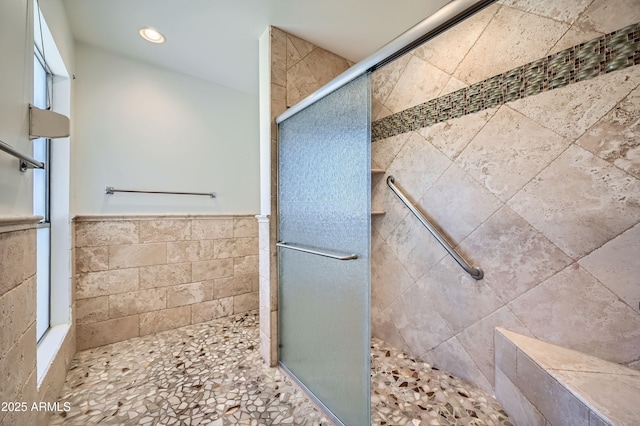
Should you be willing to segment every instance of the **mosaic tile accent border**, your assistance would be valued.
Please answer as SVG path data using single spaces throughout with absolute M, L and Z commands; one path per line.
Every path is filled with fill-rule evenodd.
M 640 23 L 637 23 L 506 72 L 443 96 L 372 122 L 372 141 L 383 139 L 493 107 L 577 82 L 590 79 L 609 72 L 640 64 Z

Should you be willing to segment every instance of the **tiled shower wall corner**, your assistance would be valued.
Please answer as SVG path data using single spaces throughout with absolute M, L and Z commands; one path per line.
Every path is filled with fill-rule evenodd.
M 264 360 L 270 365 L 275 365 L 277 360 L 277 250 L 275 245 L 277 234 L 278 149 L 276 117 L 318 89 L 351 66 L 352 62 L 272 26 L 270 30 L 271 106 L 271 214 L 268 218 L 260 218 L 260 249 L 261 255 L 260 286 L 261 296 L 260 301 L 261 353 Z
M 494 384 L 493 329 L 499 326 L 640 370 L 640 261 L 640 126 L 640 66 L 634 65 L 532 95 L 508 98 L 476 112 L 458 114 L 372 142 L 373 165 L 386 169 L 426 215 L 441 227 L 462 254 L 485 271 L 485 278 L 477 282 L 465 274 L 387 187 L 383 176 L 373 177 L 373 208 L 387 213 L 373 219 L 372 327 L 374 335 L 491 392 Z M 373 74 L 374 122 L 570 48 L 640 22 L 640 6 L 637 1 L 571 1 L 541 2 L 501 0 Z M 627 30 L 627 44 L 638 43 Z
M 47 401 L 52 402 L 56 400 L 63 385 L 68 368 L 75 352 L 75 334 L 72 326 L 41 381 L 40 386 L 37 385 L 36 303 L 36 225 L 39 219 L 35 217 L 13 218 L 0 218 L 0 375 L 2 382 L 0 389 L 0 401 L 5 403 L 16 402 L 24 402 L 30 407 L 33 402 Z M 14 425 L 23 424 L 46 424 L 50 413 L 32 410 L 20 411 L 4 407 L 0 413 L 0 424 Z
M 77 347 L 81 350 L 247 311 L 258 308 L 258 229 L 255 216 L 198 216 L 84 216 L 75 218 L 76 290 L 77 316 Z

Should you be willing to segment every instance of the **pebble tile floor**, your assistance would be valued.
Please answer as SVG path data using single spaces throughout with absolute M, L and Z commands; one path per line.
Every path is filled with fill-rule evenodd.
M 266 367 L 262 362 L 259 353 L 258 312 L 249 312 L 201 324 L 194 325 L 79 352 L 73 360 L 59 402 L 70 402 L 71 411 L 52 414 L 49 425 L 190 425 L 224 426 L 229 425 L 333 425 L 288 377 L 278 369 Z M 372 339 L 372 424 L 396 426 L 451 425 L 513 425 L 493 398 L 470 385 L 422 362 L 417 361 L 380 340 Z

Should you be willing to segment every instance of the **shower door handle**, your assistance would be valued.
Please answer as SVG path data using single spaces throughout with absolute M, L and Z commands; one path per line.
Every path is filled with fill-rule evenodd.
M 343 255 L 323 251 L 319 251 L 306 248 L 294 245 L 290 245 L 285 242 L 277 242 L 276 246 L 283 248 L 321 256 L 330 258 L 338 260 L 353 260 L 358 258 L 357 254 Z

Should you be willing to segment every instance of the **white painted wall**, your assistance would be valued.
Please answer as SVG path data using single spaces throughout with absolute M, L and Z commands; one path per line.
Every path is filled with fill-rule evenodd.
M 259 97 L 260 131 L 260 215 L 269 215 L 271 212 L 271 124 L 272 120 L 271 113 L 271 59 L 270 55 L 271 39 L 271 30 L 268 26 L 259 38 Z
M 0 139 L 27 155 L 33 155 L 33 147 L 28 135 L 28 105 L 33 99 L 33 42 L 34 8 L 32 0 L 0 1 L 0 55 L 2 62 L 0 69 Z M 32 214 L 33 171 L 22 172 L 18 171 L 18 160 L 0 151 L 0 216 L 28 216 Z M 43 12 L 53 35 L 57 49 L 61 52 L 63 61 L 57 61 L 53 66 L 55 74 L 66 74 L 73 63 L 73 40 L 67 23 L 63 5 L 60 0 L 48 0 L 42 3 Z M 67 101 L 61 100 L 53 109 L 69 116 L 70 106 Z M 70 90 L 69 84 L 58 78 L 56 84 L 60 83 Z M 47 44 L 45 39 L 45 47 L 48 52 L 56 47 Z
M 61 0 L 47 0 L 45 1 L 39 1 L 39 5 L 47 24 L 59 54 L 66 67 L 66 72 L 71 72 L 74 62 L 74 42 L 67 18 L 65 8 Z M 54 69 L 54 74 L 62 74 L 62 71 L 58 72 Z M 60 64 L 49 64 L 54 67 Z M 38 25 L 38 22 L 34 22 L 34 25 Z
M 74 214 L 181 213 L 248 214 L 259 212 L 259 118 L 258 97 L 159 68 L 94 47 L 76 44 L 74 123 L 72 203 Z M 217 192 L 217 199 L 199 196 L 140 194 L 123 194 L 105 195 L 105 186 L 127 189 L 200 192 Z M 205 56 L 207 52 L 193 52 Z
M 30 0 L 2 0 L 0 4 L 0 57 L 2 61 L 0 68 L 0 140 L 29 155 L 33 154 L 32 144 L 28 137 L 28 105 L 32 98 L 33 86 L 33 53 L 32 4 Z M 18 166 L 20 161 L 0 150 L 0 216 L 28 216 L 32 214 L 32 171 L 20 172 Z

